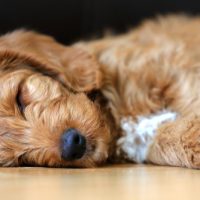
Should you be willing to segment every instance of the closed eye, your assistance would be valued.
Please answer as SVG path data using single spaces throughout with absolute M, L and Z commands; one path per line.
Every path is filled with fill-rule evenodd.
M 104 106 L 108 104 L 108 101 L 104 96 L 101 91 L 97 90 L 95 90 L 91 91 L 91 92 L 87 94 L 88 98 L 93 102 L 102 106 Z
M 23 115 L 25 107 L 25 106 L 22 100 L 21 95 L 21 90 L 19 89 L 17 94 L 16 97 L 16 102 L 19 109 L 19 110 L 22 114 Z
M 101 93 L 97 90 L 95 90 L 91 91 L 91 92 L 87 94 L 88 98 L 92 101 L 95 102 L 100 94 Z

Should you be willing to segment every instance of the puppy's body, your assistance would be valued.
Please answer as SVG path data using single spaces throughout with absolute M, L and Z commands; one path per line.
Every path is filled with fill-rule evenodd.
M 130 117 L 136 125 L 138 117 L 147 117 L 166 109 L 171 111 L 177 113 L 177 118 L 174 122 L 170 121 L 160 125 L 156 132 L 155 137 L 148 149 L 145 161 L 163 165 L 184 166 L 198 168 L 200 167 L 200 142 L 199 140 L 200 134 L 199 130 L 200 126 L 200 95 L 199 91 L 200 87 L 200 45 L 200 38 L 199 34 L 200 30 L 200 18 L 192 18 L 184 16 L 169 16 L 147 21 L 136 29 L 124 35 L 113 37 L 113 36 L 99 40 L 86 43 L 79 43 L 77 46 L 84 48 L 97 57 L 101 65 L 101 69 L 103 73 L 103 85 L 101 89 L 105 97 L 108 99 L 111 112 L 115 119 L 116 126 L 120 127 L 121 121 L 124 118 Z M 129 152 L 124 152 L 124 148 L 121 148 L 123 155 Z M 122 138 L 127 134 L 121 131 Z M 136 145 L 136 141 L 131 143 Z
M 200 168 L 200 116 L 200 97 L 199 93 L 200 83 L 200 36 L 200 18 L 193 18 L 182 16 L 169 16 L 146 22 L 131 32 L 120 36 L 113 36 L 95 41 L 78 43 L 71 47 L 66 47 L 58 43 L 49 37 L 30 32 L 19 31 L 0 37 L 0 84 L 1 88 L 0 99 L 0 165 L 5 166 L 17 166 L 25 164 L 41 166 L 81 166 L 88 167 L 105 162 L 108 157 L 115 160 L 128 159 L 134 161 L 144 161 L 162 165 L 183 166 L 194 168 Z M 93 90 L 98 90 L 103 94 L 93 102 L 87 97 L 91 95 Z M 158 113 L 164 110 L 168 112 L 162 115 L 158 119 Z M 145 132 L 144 127 L 153 127 L 151 131 Z M 124 126 L 124 119 L 128 119 L 128 125 Z M 139 158 L 137 148 L 142 152 Z M 144 120 L 148 121 L 148 126 L 144 125 Z M 125 137 L 129 134 L 131 141 Z M 128 141 L 129 147 L 125 148 Z M 132 155 L 128 155 L 131 151 Z

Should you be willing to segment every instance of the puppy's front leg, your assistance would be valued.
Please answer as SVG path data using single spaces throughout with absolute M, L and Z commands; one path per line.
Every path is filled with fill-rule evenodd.
M 169 122 L 163 125 L 159 128 L 154 141 L 151 146 L 148 153 L 147 161 L 157 164 L 162 165 L 179 166 L 191 168 L 195 168 L 200 169 L 200 116 L 194 116 L 196 117 L 182 118 L 178 119 L 173 122 Z

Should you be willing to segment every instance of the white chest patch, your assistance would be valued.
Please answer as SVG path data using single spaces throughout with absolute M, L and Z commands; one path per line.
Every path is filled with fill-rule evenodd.
M 177 118 L 177 113 L 166 110 L 161 111 L 148 116 L 138 116 L 137 120 L 133 121 L 132 117 L 128 117 L 124 118 L 121 119 L 121 129 L 123 130 L 124 134 L 117 142 L 117 154 L 120 154 L 122 151 L 126 158 L 130 160 L 135 162 L 140 163 L 144 162 L 148 153 L 149 148 L 153 141 L 156 133 L 157 128 L 162 124 L 166 122 L 173 121 Z

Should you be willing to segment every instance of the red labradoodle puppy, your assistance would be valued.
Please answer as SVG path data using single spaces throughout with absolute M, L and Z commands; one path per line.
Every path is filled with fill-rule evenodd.
M 192 168 L 200 168 L 200 35 L 200 17 L 168 16 L 154 20 L 147 21 L 136 29 L 124 35 L 107 37 L 96 41 L 78 43 L 71 47 L 66 47 L 56 42 L 51 38 L 31 32 L 17 31 L 0 38 L 0 83 L 1 87 L 0 100 L 0 166 L 18 166 L 23 164 L 42 166 L 71 166 L 88 167 L 95 166 L 109 160 L 121 161 L 146 162 L 163 165 L 182 166 Z

